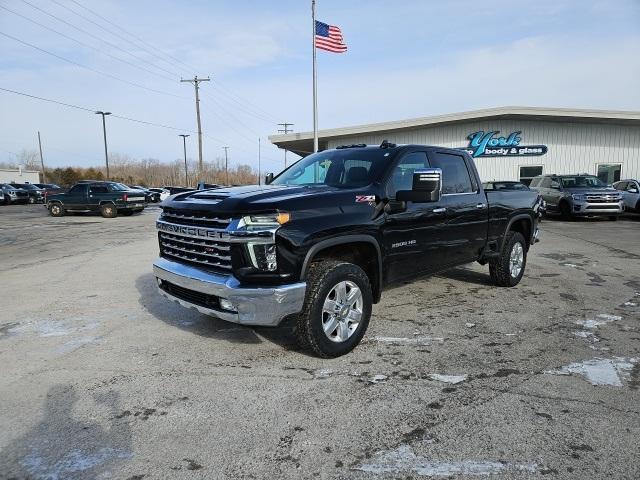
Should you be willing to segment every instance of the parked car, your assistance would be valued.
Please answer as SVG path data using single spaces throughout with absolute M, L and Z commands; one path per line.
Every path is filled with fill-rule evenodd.
M 384 289 L 411 278 L 476 261 L 487 265 L 494 284 L 513 288 L 523 277 L 528 250 L 538 240 L 539 195 L 531 191 L 484 191 L 471 156 L 460 150 L 417 145 L 397 146 L 384 141 L 380 146 L 352 146 L 323 151 L 305 157 L 275 177 L 268 175 L 268 185 L 232 187 L 179 193 L 162 203 L 162 214 L 156 223 L 161 254 L 152 267 L 162 296 L 223 320 L 249 325 L 274 326 L 294 314 L 298 341 L 321 357 L 334 357 L 347 353 L 359 343 L 368 326 L 373 304 L 378 302 Z
M 611 220 L 616 220 L 624 209 L 622 193 L 608 186 L 595 176 L 586 174 L 570 175 L 550 175 L 538 176 L 531 180 L 530 188 L 540 193 L 546 204 L 547 212 L 559 213 L 564 219 L 568 220 L 578 216 L 606 216 Z
M 14 185 L 4 183 L 0 184 L 2 200 L 5 205 L 17 203 L 28 203 L 30 198 L 29 194 L 27 191 L 20 188 Z
M 158 193 L 159 197 L 159 201 L 163 201 L 171 195 L 170 191 L 168 189 L 164 188 L 150 188 L 149 190 L 155 193 Z
M 497 181 L 493 180 L 495 181 L 487 182 L 483 183 L 483 188 L 486 190 L 529 190 L 528 186 L 520 182 L 516 181 Z
M 145 197 L 147 202 L 150 203 L 156 203 L 160 201 L 160 195 L 156 192 L 154 192 L 150 189 L 142 186 L 134 185 L 130 185 L 129 188 L 130 188 L 142 191 L 145 193 Z
M 27 191 L 29 196 L 28 203 L 32 204 L 39 203 L 44 203 L 45 199 L 45 191 L 42 189 L 32 184 L 27 183 L 23 184 L 11 184 L 14 186 L 23 190 Z
M 613 188 L 614 188 L 622 193 L 625 209 L 626 210 L 633 211 L 640 214 L 640 184 L 639 180 L 627 179 L 626 180 L 622 180 L 613 184 Z
M 57 193 L 61 193 L 65 190 L 63 188 L 56 184 L 46 183 L 36 183 L 32 184 L 44 190 L 44 193 L 45 197 L 52 194 Z
M 142 191 L 131 189 L 117 182 L 102 181 L 98 182 L 84 182 L 76 183 L 67 193 L 54 194 L 47 197 L 47 207 L 51 215 L 57 217 L 62 216 L 68 212 L 99 212 L 104 218 L 114 218 L 120 213 L 124 215 L 130 215 L 141 212 L 145 207 L 145 197 Z

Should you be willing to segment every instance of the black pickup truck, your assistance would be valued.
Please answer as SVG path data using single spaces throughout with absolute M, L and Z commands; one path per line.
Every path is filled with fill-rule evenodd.
M 145 193 L 116 182 L 102 181 L 81 181 L 73 186 L 65 193 L 46 195 L 46 206 L 51 216 L 58 217 L 63 216 L 67 212 L 77 213 L 82 212 L 99 212 L 104 218 L 115 218 L 118 214 L 129 215 L 142 211 L 145 207 Z
M 490 276 L 498 286 L 517 286 L 524 272 L 528 250 L 537 241 L 540 198 L 532 191 L 484 191 L 471 157 L 465 151 L 418 145 L 397 146 L 386 142 L 379 146 L 352 145 L 308 155 L 275 177 L 267 175 L 268 185 L 235 187 L 181 193 L 165 199 L 157 225 L 160 256 L 154 263 L 154 271 L 161 294 L 172 300 L 224 320 L 249 325 L 276 326 L 284 318 L 295 314 L 298 341 L 321 357 L 336 357 L 356 347 L 367 329 L 373 305 L 379 301 L 383 290 L 394 283 L 476 261 L 489 265 Z

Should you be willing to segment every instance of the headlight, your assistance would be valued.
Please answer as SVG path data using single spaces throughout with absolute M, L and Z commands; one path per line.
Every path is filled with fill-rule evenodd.
M 251 261 L 254 267 L 260 270 L 272 272 L 277 270 L 277 260 L 276 245 L 272 243 L 264 244 L 248 243 L 248 248 Z
M 584 201 L 586 197 L 585 196 L 584 194 L 572 194 L 572 196 L 573 200 L 580 201 Z
M 242 218 L 242 222 L 247 229 L 255 230 L 260 229 L 276 228 L 290 221 L 290 214 L 285 212 L 278 212 L 270 214 L 249 215 Z

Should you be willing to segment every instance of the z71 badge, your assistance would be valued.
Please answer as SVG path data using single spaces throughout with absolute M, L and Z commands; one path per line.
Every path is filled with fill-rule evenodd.
M 374 205 L 375 203 L 375 195 L 356 195 L 355 202 L 358 203 L 369 203 L 370 205 Z

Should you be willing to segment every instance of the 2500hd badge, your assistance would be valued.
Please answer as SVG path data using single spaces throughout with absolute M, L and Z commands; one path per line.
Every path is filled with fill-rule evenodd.
M 185 306 L 228 321 L 247 325 L 276 326 L 285 318 L 292 318 L 300 345 L 321 357 L 335 357 L 351 351 L 365 335 L 374 305 L 379 302 L 383 291 L 393 284 L 474 261 L 487 264 L 494 284 L 514 288 L 524 275 L 528 253 L 537 240 L 541 201 L 535 191 L 484 191 L 471 156 L 462 150 L 418 145 L 396 146 L 385 141 L 379 146 L 350 146 L 319 152 L 303 158 L 276 176 L 268 175 L 269 184 L 187 192 L 170 197 L 162 204 L 163 212 L 157 222 L 160 256 L 154 263 L 154 271 L 161 294 Z

